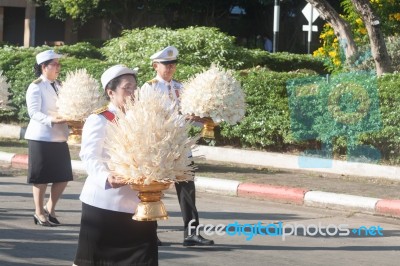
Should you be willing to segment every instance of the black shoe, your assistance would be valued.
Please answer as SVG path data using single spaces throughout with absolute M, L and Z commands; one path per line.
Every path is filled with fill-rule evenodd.
M 162 242 L 161 241 L 158 237 L 157 235 L 157 244 L 158 246 L 162 246 Z
M 46 226 L 50 227 L 53 225 L 51 224 L 50 223 L 50 222 L 46 220 L 44 221 L 40 220 L 38 216 L 35 214 L 33 215 L 34 223 L 37 224 L 38 224 L 42 226 Z
M 56 217 L 53 217 L 50 213 L 47 208 L 47 204 L 45 207 L 44 205 L 44 210 L 47 215 L 48 215 L 48 219 L 51 224 L 57 225 L 61 225 L 61 224 Z
M 200 235 L 193 234 L 184 238 L 183 245 L 184 246 L 205 246 L 214 245 L 214 241 L 203 237 Z

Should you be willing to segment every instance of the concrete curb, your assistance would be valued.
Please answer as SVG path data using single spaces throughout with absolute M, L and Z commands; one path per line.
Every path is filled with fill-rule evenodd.
M 0 128 L 1 136 L 2 138 L 17 139 L 22 139 L 25 133 L 26 129 L 16 125 L 4 124 L 0 123 Z
M 226 195 L 237 196 L 237 193 L 238 187 L 240 183 L 239 181 L 229 180 L 214 178 L 204 177 L 200 176 L 196 176 L 195 179 L 196 189 L 200 191 L 215 193 Z
M 3 163 L 12 165 L 11 164 L 12 160 L 15 155 L 16 154 L 12 153 L 0 152 L 0 161 Z
M 335 193 L 326 192 L 318 191 L 310 191 L 305 194 L 304 200 L 304 204 L 307 206 L 325 207 L 334 208 L 344 208 L 354 210 L 360 210 L 364 212 L 374 213 L 376 204 L 379 199 L 375 198 L 366 197 Z
M 246 197 L 267 199 L 274 200 L 282 202 L 291 203 L 302 205 L 304 201 L 304 196 L 307 190 L 306 189 L 296 188 L 277 186 L 258 184 L 250 183 L 244 183 L 239 185 L 237 193 L 237 196 L 242 197 Z
M 197 190 L 233 196 L 257 198 L 300 205 L 337 209 L 346 209 L 365 213 L 389 216 L 400 218 L 400 200 L 382 199 L 319 191 L 308 191 L 307 189 L 267 185 L 263 184 L 243 183 L 237 181 L 197 176 L 195 180 Z M 0 161 L 3 165 L 6 164 L 16 168 L 28 168 L 28 156 L 25 155 L 0 152 Z M 79 172 L 84 172 L 83 162 L 79 161 L 73 160 L 71 162 L 74 171 Z
M 245 164 L 277 168 L 296 170 L 303 170 L 328 173 L 357 176 L 364 177 L 383 178 L 395 180 L 400 180 L 400 167 L 380 165 L 356 162 L 352 162 L 317 158 L 268 152 L 255 151 L 220 147 L 199 146 L 193 151 L 193 156 L 203 157 L 207 160 L 221 161 L 221 162 Z

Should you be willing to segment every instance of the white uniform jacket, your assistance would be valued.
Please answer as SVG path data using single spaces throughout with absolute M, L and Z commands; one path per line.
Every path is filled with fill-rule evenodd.
M 138 197 L 138 192 L 131 189 L 129 185 L 118 188 L 111 188 L 107 181 L 110 172 L 106 164 L 107 158 L 107 153 L 104 147 L 104 143 L 106 135 L 106 128 L 108 121 L 102 114 L 91 114 L 87 119 L 83 127 L 80 157 L 88 174 L 80 196 L 81 201 L 89 205 L 103 209 L 128 213 L 134 213 L 136 209 L 137 205 L 140 201 Z M 115 113 L 116 108 L 111 102 L 108 106 L 108 110 Z
M 66 123 L 56 124 L 51 125 L 51 118 L 57 115 L 57 108 L 56 104 L 58 97 L 49 80 L 42 75 L 41 77 L 30 84 L 26 93 L 26 100 L 28 112 L 30 119 L 25 135 L 25 139 L 31 140 L 53 142 L 63 142 L 67 141 L 69 130 Z M 58 86 L 56 82 L 56 86 Z
M 147 82 L 142 85 L 141 90 L 153 89 L 157 89 L 161 91 L 162 93 L 169 94 L 171 99 L 172 97 L 178 105 L 179 107 L 180 102 L 179 98 L 183 88 L 183 85 L 179 82 L 173 79 L 169 82 L 165 81 L 161 77 L 157 75 L 155 78 Z M 193 125 L 202 127 L 203 125 L 196 122 Z M 188 156 L 191 157 L 192 153 L 190 152 Z M 139 99 L 140 97 L 140 91 L 139 93 Z
M 183 87 L 183 85 L 179 82 L 175 80 L 171 80 L 170 82 L 167 82 L 157 75 L 156 78 L 153 79 L 145 83 L 141 88 L 141 90 L 149 89 L 151 88 L 155 89 L 159 89 L 162 92 L 168 94 L 179 104 L 179 96 Z M 170 91 L 171 88 L 171 93 Z M 139 96 L 140 98 L 140 93 Z

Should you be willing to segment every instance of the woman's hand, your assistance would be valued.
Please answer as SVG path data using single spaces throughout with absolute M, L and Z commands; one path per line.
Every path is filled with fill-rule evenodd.
M 112 175 L 113 174 L 110 174 L 107 179 L 108 182 L 112 188 L 118 188 L 126 185 L 126 183 L 122 181 L 121 180 L 121 179 L 117 177 Z
M 51 123 L 54 124 L 58 124 L 65 123 L 67 120 L 65 118 L 59 117 L 55 117 L 51 119 Z

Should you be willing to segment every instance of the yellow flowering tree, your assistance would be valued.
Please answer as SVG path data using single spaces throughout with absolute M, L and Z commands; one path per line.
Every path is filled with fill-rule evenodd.
M 369 0 L 372 8 L 379 18 L 379 22 L 383 33 L 387 36 L 395 36 L 399 34 L 400 24 L 400 1 L 396 0 Z M 343 53 L 336 37 L 333 33 L 333 30 L 329 23 L 325 24 L 320 36 L 321 47 L 312 54 L 317 57 L 323 57 L 326 61 L 327 68 L 332 71 L 339 71 L 342 69 L 344 60 Z M 367 30 L 362 18 L 356 10 L 352 0 L 342 0 L 341 5 L 344 11 L 341 17 L 348 22 L 351 28 L 354 40 L 358 46 L 365 45 L 369 43 L 369 38 Z
M 340 48 L 338 39 L 335 34 L 333 29 L 327 22 L 324 26 L 320 36 L 320 40 L 323 45 L 313 52 L 313 56 L 318 57 L 325 59 L 325 64 L 328 70 L 332 71 L 336 71 L 341 69 L 342 65 L 342 61 L 344 60 L 344 55 Z

